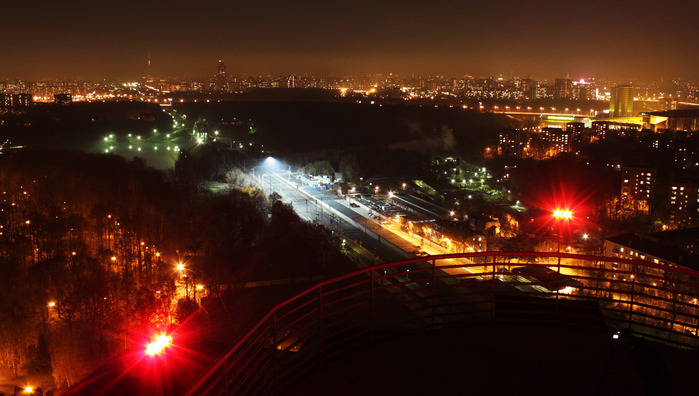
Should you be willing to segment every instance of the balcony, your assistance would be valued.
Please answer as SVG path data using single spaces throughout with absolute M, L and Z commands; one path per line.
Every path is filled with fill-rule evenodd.
M 385 353 L 394 354 L 401 350 L 400 340 L 404 340 L 403 348 L 425 358 L 423 366 L 430 367 L 456 344 L 463 344 L 465 334 L 472 351 L 491 348 L 494 354 L 504 347 L 491 334 L 517 334 L 512 347 L 528 347 L 524 333 L 536 334 L 534 340 L 540 343 L 542 335 L 551 334 L 552 345 L 574 338 L 584 354 L 587 339 L 607 353 L 652 344 L 681 354 L 699 349 L 698 325 L 699 271 L 625 259 L 565 254 L 486 252 L 435 256 L 373 266 L 322 282 L 273 308 L 187 391 L 188 395 L 233 395 L 295 393 L 302 394 L 304 379 L 314 386 L 320 381 L 332 378 L 332 373 L 318 374 L 336 364 L 355 367 L 365 361 L 370 373 L 377 356 L 376 348 L 387 348 Z M 610 385 L 615 381 L 602 365 L 609 366 L 609 359 L 602 360 L 584 367 L 598 367 L 595 379 Z M 430 376 L 418 375 L 411 379 L 420 388 L 419 381 L 437 381 Z M 431 348 L 421 349 L 430 338 L 442 340 Z M 584 372 L 573 363 L 572 371 Z M 549 365 L 558 366 L 558 362 L 552 358 Z M 442 353 L 435 356 L 435 347 Z M 585 358 L 578 352 L 577 360 Z M 459 379 L 467 380 L 465 372 Z

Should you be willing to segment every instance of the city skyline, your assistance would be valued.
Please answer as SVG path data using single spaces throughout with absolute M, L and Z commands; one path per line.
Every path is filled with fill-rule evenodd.
M 497 76 L 528 75 L 538 79 L 552 79 L 569 75 L 573 78 L 593 76 L 623 82 L 680 78 L 697 79 L 699 75 L 692 65 L 699 61 L 699 43 L 691 39 L 698 5 L 690 1 L 644 2 L 617 1 L 612 4 L 594 1 L 576 9 L 558 1 L 503 2 L 480 4 L 446 1 L 433 4 L 422 2 L 408 5 L 394 1 L 315 4 L 307 1 L 291 4 L 275 1 L 229 5 L 202 3 L 197 9 L 182 1 L 148 1 L 136 5 L 84 4 L 80 1 L 17 3 L 9 6 L 7 31 L 22 32 L 2 46 L 4 62 L 0 63 L 0 79 L 137 79 L 146 75 L 149 55 L 153 75 L 160 77 L 198 77 L 213 76 L 218 58 L 226 62 L 229 75 L 314 75 L 335 76 L 377 73 L 402 75 Z M 659 11 L 670 16 L 672 22 L 659 26 L 647 17 Z

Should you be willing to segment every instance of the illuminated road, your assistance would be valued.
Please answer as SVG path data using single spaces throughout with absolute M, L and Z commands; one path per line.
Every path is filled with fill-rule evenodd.
M 344 239 L 355 252 L 362 257 L 362 261 L 367 265 L 383 262 L 396 261 L 416 257 L 382 237 L 369 221 L 365 228 L 360 222 L 362 217 L 346 207 L 341 201 L 307 186 L 300 186 L 278 174 L 256 172 L 256 179 L 268 193 L 273 191 L 278 193 L 284 203 L 291 205 L 299 216 L 303 219 L 325 225 L 329 229 Z
M 266 190 L 278 192 L 282 197 L 282 201 L 293 206 L 298 215 L 307 220 L 321 223 L 341 236 L 356 243 L 353 247 L 359 251 L 365 250 L 375 256 L 375 262 L 386 262 L 415 257 L 420 250 L 430 255 L 453 253 L 441 246 L 432 242 L 407 233 L 401 229 L 399 225 L 392 222 L 385 227 L 369 216 L 369 209 L 361 205 L 357 208 L 351 207 L 349 200 L 338 198 L 331 192 L 322 192 L 307 186 L 300 186 L 277 173 L 258 174 L 258 179 Z M 442 270 L 452 275 L 468 273 L 478 273 L 478 267 L 455 267 Z M 450 259 L 437 262 L 438 266 L 466 264 L 475 264 L 471 261 L 466 259 Z

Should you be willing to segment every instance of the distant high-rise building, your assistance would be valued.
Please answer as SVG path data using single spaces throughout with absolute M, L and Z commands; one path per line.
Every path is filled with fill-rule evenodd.
M 629 117 L 633 116 L 633 104 L 634 88 L 630 85 L 620 85 L 612 87 L 611 91 L 610 110 L 610 117 Z
M 222 60 L 218 60 L 217 68 L 217 72 L 215 76 L 215 83 L 217 91 L 228 91 L 227 77 L 226 66 Z
M 152 77 L 151 60 L 151 56 L 150 52 L 148 52 L 147 59 L 147 66 L 146 75 L 144 79 L 146 84 L 153 84 L 154 80 L 153 75 Z
M 529 99 L 536 99 L 537 97 L 537 85 L 538 87 L 537 81 L 533 80 L 529 78 L 522 79 L 521 86 L 523 94 L 523 95 Z
M 218 60 L 217 71 L 217 75 L 226 75 L 226 67 L 225 63 L 221 60 Z
M 563 79 L 556 79 L 554 86 L 554 91 L 553 95 L 555 99 L 567 99 L 571 97 L 572 89 L 572 81 L 568 78 Z
M 571 98 L 577 100 L 588 100 L 592 98 L 592 91 L 590 88 L 590 84 L 583 79 L 572 83 L 571 94 Z

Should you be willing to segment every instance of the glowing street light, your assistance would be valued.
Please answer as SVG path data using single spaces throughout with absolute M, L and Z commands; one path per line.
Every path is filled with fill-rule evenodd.
M 25 393 L 33 393 L 33 388 L 30 386 L 26 386 L 23 391 Z
M 556 209 L 553 213 L 553 217 L 557 220 L 568 220 L 572 218 L 572 213 L 570 210 L 566 209 Z
M 185 268 L 183 263 L 178 263 L 176 267 L 178 271 L 184 271 Z
M 559 226 L 558 241 L 558 253 L 560 253 L 560 249 L 562 234 L 562 221 L 569 221 L 573 215 L 571 210 L 567 209 L 556 209 L 553 213 L 553 218 L 557 221 Z
M 162 353 L 166 348 L 170 346 L 173 338 L 165 334 L 161 334 L 154 338 L 154 341 L 146 345 L 145 354 L 149 356 L 154 356 Z
M 553 213 L 553 217 L 558 223 L 559 232 L 558 233 L 558 244 L 557 248 L 558 258 L 558 268 L 557 283 L 558 281 L 558 276 L 560 276 L 561 266 L 561 260 L 560 251 L 562 235 L 562 221 L 569 221 L 572 219 L 573 215 L 572 211 L 568 209 L 556 209 Z

